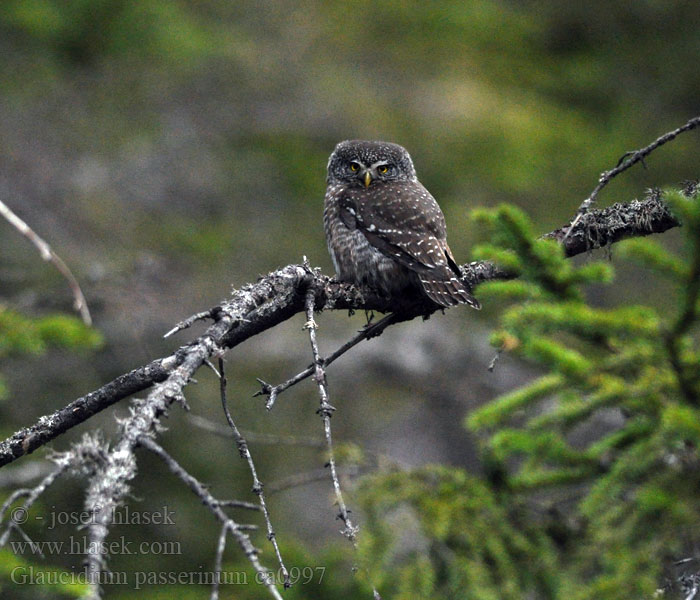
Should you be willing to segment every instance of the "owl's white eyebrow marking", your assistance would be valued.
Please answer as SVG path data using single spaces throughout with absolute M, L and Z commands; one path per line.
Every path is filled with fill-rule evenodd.
M 389 161 L 385 160 L 380 160 L 375 162 L 370 165 L 370 168 L 376 168 L 376 167 L 389 164 Z

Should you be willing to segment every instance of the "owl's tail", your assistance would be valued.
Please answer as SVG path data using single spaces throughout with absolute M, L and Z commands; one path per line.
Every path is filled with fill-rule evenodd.
M 456 277 L 452 277 L 446 280 L 432 278 L 427 274 L 420 274 L 419 277 L 422 287 L 426 295 L 437 304 L 444 307 L 454 306 L 460 304 L 467 304 L 479 310 L 481 306 L 477 299 L 473 297 L 468 288 Z

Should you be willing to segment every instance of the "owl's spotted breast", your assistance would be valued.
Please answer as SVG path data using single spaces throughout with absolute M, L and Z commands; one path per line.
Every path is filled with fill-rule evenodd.
M 326 196 L 324 215 L 324 225 L 329 252 L 340 280 L 370 287 L 381 295 L 391 297 L 417 282 L 406 269 L 372 245 L 357 223 L 354 209 L 342 208 L 336 197 L 342 194 L 342 186 L 329 186 Z

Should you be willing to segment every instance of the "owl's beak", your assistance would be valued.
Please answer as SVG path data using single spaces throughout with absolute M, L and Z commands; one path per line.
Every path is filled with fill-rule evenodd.
M 371 182 L 372 178 L 370 171 L 369 170 L 365 172 L 363 179 L 363 180 L 365 187 L 368 188 Z

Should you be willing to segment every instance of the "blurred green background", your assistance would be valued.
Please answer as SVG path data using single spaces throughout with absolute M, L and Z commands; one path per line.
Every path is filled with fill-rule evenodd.
M 466 262 L 479 233 L 469 222 L 470 209 L 509 201 L 523 208 L 545 232 L 565 224 L 595 185 L 600 172 L 615 165 L 623 152 L 643 146 L 698 113 L 700 93 L 700 6 L 681 0 L 565 3 L 555 1 L 383 2 L 103 0 L 4 0 L 0 5 L 0 197 L 53 246 L 80 279 L 104 343 L 97 352 L 53 350 L 39 357 L 5 356 L 0 363 L 8 392 L 0 403 L 0 431 L 4 436 L 132 368 L 166 354 L 195 335 L 196 328 L 164 342 L 160 337 L 178 320 L 216 304 L 234 288 L 304 256 L 331 275 L 321 222 L 327 156 L 340 139 L 383 139 L 403 144 L 412 154 L 420 179 L 439 201 L 447 218 L 450 245 L 459 261 Z M 469 408 L 533 376 L 526 366 L 504 357 L 495 373 L 485 370 L 493 355 L 487 340 L 493 316 L 487 308 L 479 314 L 464 308 L 394 328 L 337 363 L 329 372 L 337 440 L 356 443 L 387 461 L 410 467 L 436 461 L 478 469 L 461 419 Z M 249 431 L 322 439 L 316 392 L 309 381 L 284 395 L 270 414 L 252 397 L 258 376 L 272 383 L 288 377 L 310 362 L 302 315 L 228 354 L 230 396 L 239 427 Z M 187 552 L 167 558 L 171 571 L 211 567 L 218 528 L 202 507 L 154 459 L 144 456 L 133 502 L 143 510 L 155 510 L 165 502 L 176 511 L 176 527 L 115 529 L 114 537 L 182 540 Z M 328 480 L 270 496 L 277 537 L 302 564 L 331 560 L 329 547 L 342 546 Z M 65 283 L 8 224 L 0 221 L 0 304 L 33 316 L 72 309 Z M 251 500 L 249 474 L 230 441 L 197 429 L 175 408 L 162 443 L 217 495 Z M 698 176 L 698 136 L 692 132 L 652 155 L 645 164 L 616 179 L 600 197 L 601 204 L 632 200 L 650 186 L 674 184 Z M 288 476 L 321 468 L 326 458 L 314 447 L 251 440 L 261 477 L 270 486 Z M 328 313 L 319 316 L 321 351 L 331 351 L 364 323 L 364 316 Z M 214 376 L 201 372 L 199 385 L 187 389 L 192 412 L 223 424 Z M 594 298 L 602 304 L 655 292 L 634 268 L 621 268 L 617 283 Z M 42 510 L 82 508 L 81 481 L 60 482 L 43 500 Z M 110 410 L 52 444 L 57 449 L 99 425 L 108 437 L 115 430 L 114 411 Z M 115 571 L 134 568 L 134 556 L 114 555 L 110 564 Z M 37 527 L 31 534 L 40 539 L 65 539 L 72 529 L 50 532 Z M 51 556 L 49 562 L 65 568 L 75 566 L 78 556 Z M 164 563 L 164 556 L 138 556 L 139 566 Z M 257 535 L 268 564 L 274 564 L 263 534 Z M 193 587 L 191 597 L 207 597 L 208 589 Z M 347 578 L 343 566 L 325 577 Z M 130 593 L 115 586 L 110 596 Z

